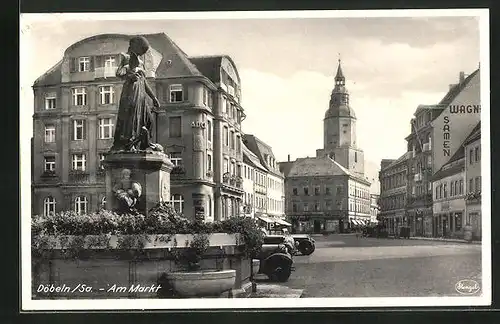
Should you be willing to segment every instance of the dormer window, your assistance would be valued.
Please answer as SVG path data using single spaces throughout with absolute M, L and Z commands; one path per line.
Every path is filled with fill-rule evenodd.
M 184 100 L 183 95 L 183 88 L 182 84 L 173 84 L 171 85 L 170 86 L 169 92 L 170 96 L 170 102 L 173 103 L 181 102 Z
M 90 57 L 80 57 L 78 60 L 78 71 L 81 72 L 85 72 L 90 70 Z

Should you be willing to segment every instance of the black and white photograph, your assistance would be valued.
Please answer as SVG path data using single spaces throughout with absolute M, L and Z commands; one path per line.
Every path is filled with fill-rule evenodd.
M 424 10 L 102 13 L 20 14 L 20 100 L 21 208 L 22 310 L 246 309 L 453 306 L 491 305 L 491 221 L 489 67 L 489 14 L 487 9 Z

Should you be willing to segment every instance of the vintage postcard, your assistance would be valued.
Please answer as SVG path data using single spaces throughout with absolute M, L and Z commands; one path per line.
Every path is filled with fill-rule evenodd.
M 21 14 L 21 81 L 22 227 L 22 310 L 317 308 L 445 306 L 491 305 L 490 190 L 489 22 L 488 9 L 446 10 L 232 12 L 72 14 Z

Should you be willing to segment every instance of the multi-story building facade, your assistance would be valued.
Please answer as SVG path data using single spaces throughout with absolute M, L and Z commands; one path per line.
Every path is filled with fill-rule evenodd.
M 395 235 L 398 233 L 399 229 L 405 222 L 405 207 L 407 192 L 407 179 L 408 167 L 407 162 L 409 153 L 405 153 L 400 158 L 393 160 L 385 159 L 381 161 L 381 171 L 379 172 L 380 188 L 381 190 L 379 200 L 380 210 L 379 217 L 383 227 L 386 228 L 389 235 Z
M 241 169 L 243 161 L 241 123 L 245 115 L 240 103 L 241 97 L 240 79 L 234 63 L 229 56 L 189 57 L 164 33 L 142 35 L 150 42 L 150 49 L 143 58 L 147 77 L 162 106 L 156 111 L 156 130 L 153 134 L 155 141 L 163 145 L 175 166 L 171 178 L 171 198 L 174 208 L 188 217 L 194 215 L 194 208 L 203 208 L 207 221 L 226 218 L 238 213 L 239 206 L 243 200 Z M 121 52 L 126 52 L 132 35 L 108 34 L 90 37 L 71 45 L 65 52 L 61 61 L 34 82 L 33 86 L 35 99 L 33 153 L 33 213 L 39 213 L 73 209 L 80 212 L 96 210 L 105 203 L 104 171 L 101 163 L 111 146 L 122 83 L 115 75 Z
M 356 117 L 354 111 L 349 104 L 349 94 L 346 87 L 346 80 L 339 61 L 335 81 L 335 85 L 332 91 L 329 106 L 325 114 L 324 123 L 324 143 L 323 148 L 316 151 L 316 157 L 310 158 L 299 158 L 292 162 L 289 157 L 287 162 L 280 163 L 280 168 L 286 176 L 285 184 L 286 208 L 286 213 L 293 225 L 294 230 L 300 232 L 342 232 L 350 227 L 370 223 L 370 182 L 366 180 L 364 173 L 364 152 L 357 146 L 356 131 Z
M 252 134 L 244 134 L 244 141 L 246 147 L 259 159 L 260 165 L 264 166 L 266 171 L 264 175 L 265 197 L 264 206 L 265 210 L 264 213 L 272 218 L 278 218 L 280 219 L 285 217 L 284 206 L 284 175 L 280 170 L 277 162 L 271 147 L 267 144 Z
M 265 179 L 267 179 L 267 170 L 260 162 L 259 158 L 244 145 L 243 146 L 243 179 L 244 199 L 243 212 L 245 216 L 252 217 L 266 213 L 265 202 L 267 198 L 267 192 L 265 184 Z
M 466 189 L 465 204 L 465 225 L 472 227 L 472 235 L 474 239 L 480 240 L 482 236 L 482 223 L 481 200 L 482 183 L 481 170 L 481 128 L 479 122 L 465 141 L 464 140 L 465 162 L 465 184 Z
M 436 105 L 419 105 L 410 123 L 411 133 L 406 139 L 408 145 L 407 149 L 410 155 L 408 161 L 408 183 L 406 205 L 406 216 L 404 226 L 409 226 L 411 235 L 424 236 L 430 236 L 436 226 L 433 214 L 433 198 L 431 177 L 436 172 L 451 158 L 451 153 L 455 151 L 479 119 L 479 70 L 466 77 L 464 73 L 460 73 L 458 84 L 450 85 L 450 89 L 440 102 Z
M 378 194 L 370 194 L 370 223 L 374 224 L 378 223 L 378 216 L 380 209 L 379 204 L 378 206 L 379 196 Z
M 465 171 L 465 158 L 464 147 L 461 145 L 447 163 L 442 166 L 441 169 L 432 176 L 433 194 L 433 222 L 432 234 L 433 237 L 463 237 L 463 226 L 465 211 L 464 189 Z

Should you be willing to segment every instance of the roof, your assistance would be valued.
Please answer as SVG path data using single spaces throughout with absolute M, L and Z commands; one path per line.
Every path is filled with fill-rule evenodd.
M 273 168 L 267 163 L 266 157 L 269 156 L 275 159 L 272 149 L 268 144 L 259 139 L 255 135 L 249 134 L 244 134 L 243 139 L 244 143 L 250 151 L 254 153 L 259 159 L 261 164 L 270 172 L 278 176 L 284 176 L 280 171 Z
M 222 61 L 223 56 L 201 56 L 199 57 L 190 57 L 189 59 L 205 77 L 209 78 L 214 84 L 220 82 L 220 69 Z
M 243 162 L 248 165 L 252 166 L 252 167 L 261 169 L 263 171 L 267 172 L 267 169 L 261 164 L 259 159 L 254 153 L 249 150 L 245 144 L 243 144 Z
M 349 171 L 328 156 L 323 156 L 325 157 L 298 158 L 292 166 L 287 176 L 290 177 L 317 176 L 337 176 L 350 175 Z
M 465 160 L 461 163 L 457 163 L 448 168 L 448 166 L 453 163 L 465 158 L 465 146 L 468 141 L 477 136 L 478 132 L 480 135 L 480 121 L 472 130 L 461 145 L 460 145 L 456 151 L 448 161 L 442 166 L 440 170 L 433 175 L 432 180 L 438 180 L 461 172 L 464 167 Z
M 345 78 L 342 71 L 341 64 L 341 60 L 339 59 L 338 63 L 338 67 L 335 79 L 343 79 Z
M 471 74 L 462 82 L 453 86 L 443 98 L 439 103 L 439 105 L 446 106 L 448 106 L 460 93 L 469 83 L 476 74 L 478 73 L 480 69 L 479 68 L 476 70 Z
M 408 156 L 409 152 L 405 152 L 404 154 L 397 159 L 395 160 L 391 160 L 393 161 L 382 170 L 385 170 L 394 166 L 395 166 L 408 159 Z
M 281 172 L 283 173 L 285 177 L 287 177 L 292 167 L 295 162 L 296 161 L 288 161 L 284 162 L 278 162 L 280 171 Z
M 463 146 L 470 144 L 472 142 L 481 138 L 481 125 L 479 121 L 478 123 L 473 129 L 469 135 L 464 141 Z
M 164 33 L 156 33 L 154 34 L 140 34 L 146 38 L 152 47 L 162 54 L 162 59 L 155 72 L 156 78 L 166 78 L 192 76 L 204 76 L 189 59 L 187 54 L 174 42 Z M 43 86 L 57 84 L 61 83 L 61 69 L 62 61 L 41 76 L 34 82 L 34 86 Z M 129 39 L 139 35 L 114 34 L 101 34 L 88 37 L 73 44 L 66 49 L 65 54 L 74 47 L 89 41 L 110 38 L 122 38 Z

